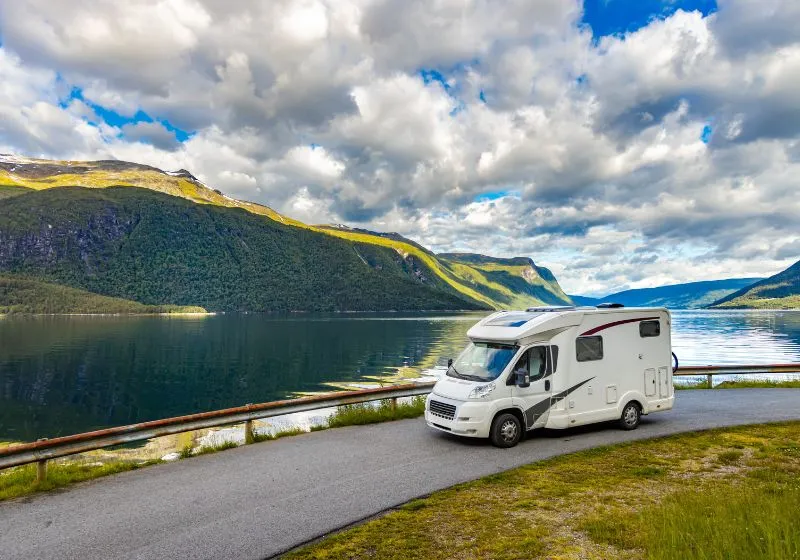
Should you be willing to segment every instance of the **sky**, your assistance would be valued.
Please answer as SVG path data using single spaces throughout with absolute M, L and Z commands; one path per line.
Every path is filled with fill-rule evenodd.
M 173 170 L 184 168 L 232 197 L 260 202 L 308 223 L 338 223 L 400 233 L 438 252 L 467 251 L 499 256 L 526 256 L 552 269 L 567 293 L 592 295 L 685 281 L 773 275 L 800 259 L 800 2 L 793 0 L 231 0 L 17 0 L 0 2 L 0 153 L 63 159 L 121 159 Z

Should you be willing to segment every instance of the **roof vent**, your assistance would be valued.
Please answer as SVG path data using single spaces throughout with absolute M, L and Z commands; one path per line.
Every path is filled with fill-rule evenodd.
M 618 303 L 609 302 L 607 303 L 602 303 L 595 306 L 599 309 L 610 309 L 625 308 L 624 304 Z

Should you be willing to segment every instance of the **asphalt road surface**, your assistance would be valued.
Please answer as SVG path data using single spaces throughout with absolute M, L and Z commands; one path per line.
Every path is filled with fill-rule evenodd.
M 545 458 L 607 444 L 708 428 L 800 418 L 800 389 L 743 389 L 679 392 L 674 410 L 644 417 L 640 428 L 628 433 L 609 425 L 536 433 L 511 450 L 499 450 L 482 441 L 464 440 L 429 430 L 421 418 L 361 427 L 341 428 L 267 442 L 103 478 L 56 492 L 0 503 L 0 557 L 4 559 L 124 559 L 203 558 L 261 559 L 271 557 L 305 542 L 431 492 Z

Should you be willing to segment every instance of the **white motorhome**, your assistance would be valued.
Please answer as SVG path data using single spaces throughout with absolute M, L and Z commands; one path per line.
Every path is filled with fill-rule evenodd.
M 438 381 L 427 398 L 425 417 L 429 427 L 461 436 L 488 438 L 498 447 L 511 447 L 517 444 L 524 432 L 537 428 L 564 428 L 617 419 L 624 430 L 636 429 L 642 415 L 672 409 L 674 400 L 672 373 L 678 362 L 671 349 L 670 314 L 665 308 L 628 308 L 613 304 L 596 307 L 542 307 L 519 311 L 499 311 L 485 318 L 468 330 L 469 344 Z

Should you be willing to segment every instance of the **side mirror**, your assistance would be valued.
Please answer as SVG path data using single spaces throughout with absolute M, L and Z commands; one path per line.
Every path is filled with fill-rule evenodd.
M 453 360 L 451 357 L 447 362 L 447 366 L 448 368 L 452 366 L 453 362 Z
M 530 374 L 526 371 L 516 371 L 515 374 L 516 381 L 515 383 L 517 387 L 522 388 L 526 388 L 530 386 Z

